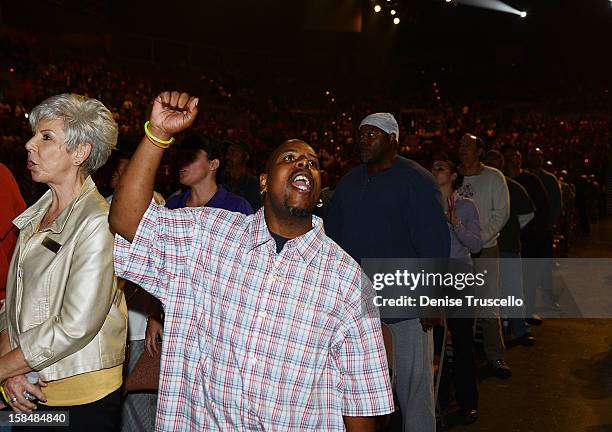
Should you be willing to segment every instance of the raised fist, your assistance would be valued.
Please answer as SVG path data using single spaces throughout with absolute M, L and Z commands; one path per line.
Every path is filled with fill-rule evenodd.
M 190 127 L 195 119 L 198 111 L 198 105 L 199 99 L 187 93 L 174 92 L 163 92 L 157 96 L 154 102 L 150 118 L 150 131 L 157 137 L 163 140 L 166 140 Z

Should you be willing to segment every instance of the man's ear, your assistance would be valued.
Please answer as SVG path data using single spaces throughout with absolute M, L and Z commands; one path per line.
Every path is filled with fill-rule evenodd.
M 392 147 L 392 148 L 397 149 L 398 147 L 398 143 L 397 138 L 395 133 L 390 133 L 389 136 L 390 143 Z
M 220 160 L 218 159 L 212 159 L 214 160 L 210 161 L 210 169 L 214 171 L 218 170 L 220 165 Z
M 260 188 L 260 192 L 264 192 L 267 191 L 267 177 L 268 177 L 267 173 L 262 173 L 259 178 Z
M 93 146 L 89 143 L 85 144 L 79 144 L 77 148 L 73 154 L 73 163 L 78 166 L 82 165 L 87 159 L 91 153 L 92 147 Z

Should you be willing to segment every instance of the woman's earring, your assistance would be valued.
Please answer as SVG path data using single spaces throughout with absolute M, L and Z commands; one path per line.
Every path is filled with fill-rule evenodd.
M 320 197 L 319 200 L 316 205 L 317 208 L 321 208 L 324 204 L 323 200 Z
M 267 191 L 267 189 L 262 189 L 260 192 L 261 195 L 263 196 Z

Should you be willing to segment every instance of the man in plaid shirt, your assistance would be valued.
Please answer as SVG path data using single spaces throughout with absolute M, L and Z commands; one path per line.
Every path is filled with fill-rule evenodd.
M 116 232 L 115 263 L 117 274 L 138 284 L 161 300 L 166 311 L 156 431 L 372 431 L 376 430 L 376 417 L 394 411 L 378 314 L 369 301 L 370 287 L 356 262 L 324 234 L 321 220 L 311 215 L 320 193 L 320 171 L 315 151 L 299 139 L 287 141 L 274 151 L 260 180 L 265 206 L 252 216 L 204 207 L 168 210 L 151 202 L 156 169 L 171 138 L 190 126 L 196 116 L 198 99 L 185 93 L 165 92 L 156 97 L 147 132 L 116 189 L 108 221 Z

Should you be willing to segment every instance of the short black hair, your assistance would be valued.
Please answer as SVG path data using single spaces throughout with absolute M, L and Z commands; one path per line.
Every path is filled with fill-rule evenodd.
M 186 150 L 201 150 L 205 151 L 209 160 L 219 159 L 221 162 L 222 156 L 221 149 L 217 142 L 209 136 L 196 132 L 188 135 L 183 139 L 180 145 L 180 148 Z
M 482 149 L 486 151 L 486 147 L 484 142 L 481 138 L 474 134 L 470 133 L 465 133 L 462 137 L 460 141 L 462 142 L 466 140 L 475 141 L 477 148 Z

